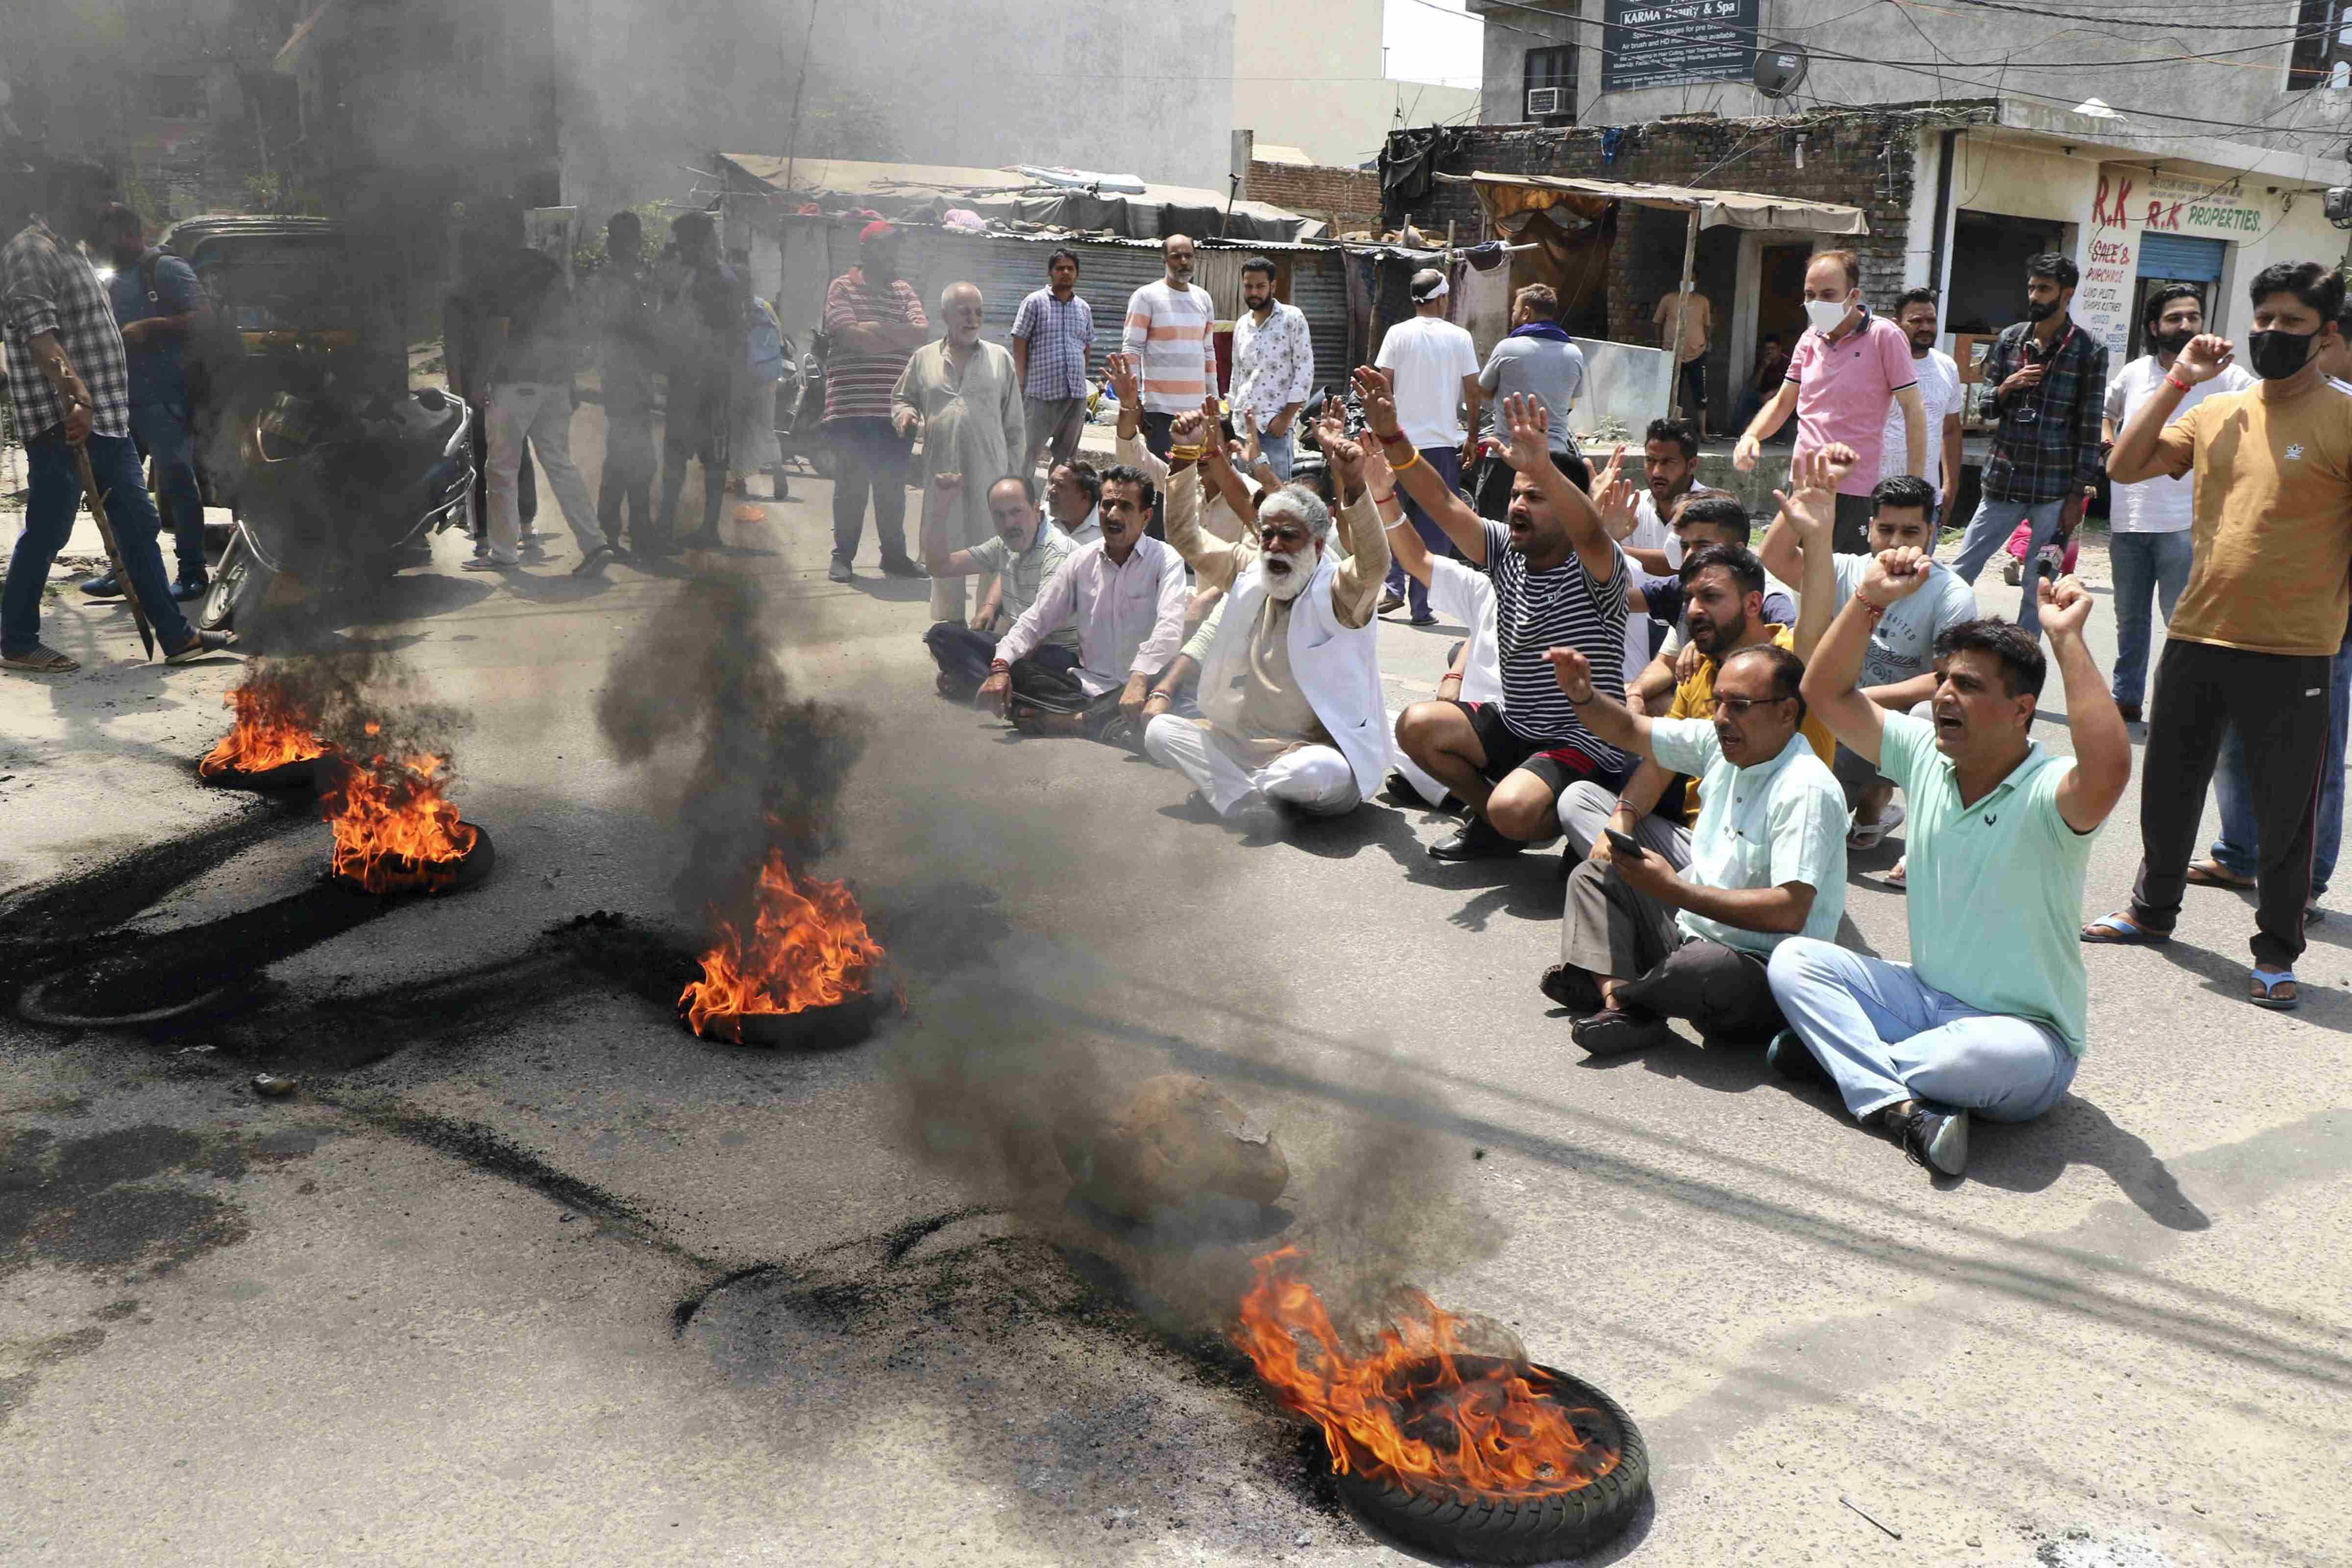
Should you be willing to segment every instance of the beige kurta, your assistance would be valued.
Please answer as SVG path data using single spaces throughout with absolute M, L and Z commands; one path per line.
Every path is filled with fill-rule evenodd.
M 937 472 L 959 472 L 964 479 L 958 499 L 939 524 L 948 553 L 971 547 L 995 535 L 986 496 L 994 482 L 1013 473 L 1024 441 L 1024 403 L 1012 356 L 1004 347 L 982 341 L 958 370 L 950 367 L 944 339 L 926 344 L 911 355 L 893 392 L 893 411 L 910 410 L 922 418 L 922 451 L 917 480 L 923 487 L 926 528 L 931 528 L 929 479 Z M 929 589 L 934 619 L 961 621 L 965 616 L 965 578 L 934 578 Z

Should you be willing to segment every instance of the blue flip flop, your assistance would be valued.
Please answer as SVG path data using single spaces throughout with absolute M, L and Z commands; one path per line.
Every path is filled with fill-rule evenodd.
M 2155 932 L 2140 926 L 2126 914 L 2115 913 L 2081 927 L 2080 939 L 2085 944 L 2137 945 L 2163 945 L 2171 940 L 2170 932 Z M 2103 927 L 2119 934 L 2095 934 L 2095 930 Z
M 2249 993 L 2249 1000 L 2255 1005 L 2270 1010 L 2293 1010 L 2300 1006 L 2299 984 L 2291 970 L 2275 970 L 2256 966 L 2250 971 L 2250 979 L 2256 989 Z M 2294 994 L 2283 998 L 2276 996 L 2276 990 L 2283 985 L 2297 987 Z

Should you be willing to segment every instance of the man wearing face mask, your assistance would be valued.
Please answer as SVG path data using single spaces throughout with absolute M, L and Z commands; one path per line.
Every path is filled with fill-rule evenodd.
M 1951 567 L 1961 579 L 1973 584 L 1990 556 L 2005 545 L 2021 521 L 2032 523 L 2029 566 L 2016 624 L 2027 634 L 2039 636 L 2037 580 L 2031 570 L 2044 546 L 2070 536 L 2096 482 L 2108 364 L 2105 346 L 2071 320 L 2068 309 L 2080 276 L 2073 260 L 2053 251 L 2032 257 L 2027 263 L 2027 320 L 2001 331 L 1984 362 L 1983 379 L 1993 389 L 1986 401 L 2000 419 L 1982 476 L 1980 499 Z
M 2168 623 L 2189 576 L 2193 556 L 2190 534 L 2193 480 L 2158 476 L 2132 485 L 2112 487 L 2110 553 L 2117 639 L 2112 690 L 2126 722 L 2140 722 L 2154 603 Z M 2204 329 L 2201 293 L 2196 287 L 2180 283 L 2156 291 L 2144 304 L 2144 324 L 2151 352 L 2127 363 L 2110 380 L 2104 406 L 2105 439 L 2109 442 L 2171 374 L 2180 351 Z M 2243 391 L 2256 379 L 2234 363 L 2179 397 L 2176 418 L 2211 395 Z
M 1363 481 L 1364 450 L 1332 424 L 1319 434 L 1341 495 L 1352 495 L 1338 538 L 1330 508 L 1303 485 L 1284 486 L 1260 502 L 1254 529 L 1232 544 L 1208 534 L 1199 524 L 1201 473 L 1192 453 L 1217 433 L 1199 411 L 1177 419 L 1166 520 L 1169 542 L 1192 564 L 1202 586 L 1229 588 L 1218 631 L 1201 661 L 1198 721 L 1175 715 L 1165 675 L 1146 702 L 1145 751 L 1154 761 L 1185 774 L 1219 816 L 1258 832 L 1276 826 L 1283 806 L 1316 815 L 1345 814 L 1375 791 L 1388 769 L 1389 732 L 1376 650 L 1375 609 L 1390 561 L 1385 537 Z
M 910 356 L 892 392 L 892 417 L 901 439 L 920 429 L 925 484 L 942 472 L 976 476 L 1009 474 L 1024 452 L 1024 409 L 1021 381 L 1009 350 L 980 338 L 985 312 L 980 289 L 967 281 L 948 285 L 938 302 L 945 334 Z M 929 500 L 945 513 L 935 522 L 927 516 L 924 527 L 927 537 L 936 527 L 948 551 L 979 544 L 994 534 L 987 490 L 975 484 L 963 486 L 943 501 L 934 491 Z M 930 607 L 934 621 L 963 621 L 966 594 L 961 575 L 931 581 Z
M 1793 411 L 1799 421 L 1795 457 L 1838 444 L 1853 449 L 1858 461 L 1839 483 L 1833 542 L 1840 552 L 1862 551 L 1872 510 L 1871 493 L 1880 471 L 1891 406 L 1900 407 L 1904 437 L 1901 473 L 1923 475 L 1931 437 L 1909 340 L 1898 325 L 1871 313 L 1861 300 L 1859 262 L 1852 251 L 1832 250 L 1814 255 L 1804 277 L 1804 307 L 1811 325 L 1800 338 L 1780 390 L 1759 411 L 1734 448 L 1735 467 L 1751 472 L 1760 459 L 1760 442 L 1777 431 Z
M 2327 378 L 2315 352 L 2337 349 L 2346 289 L 2342 276 L 2311 261 L 2266 267 L 2252 281 L 2248 361 L 2260 384 L 2248 391 L 2211 395 L 2176 420 L 2184 395 L 2221 374 L 2235 354 L 2231 343 L 2210 333 L 2191 339 L 2151 398 L 2126 422 L 2106 465 L 2119 484 L 2195 472 L 2192 572 L 2172 619 L 2157 673 L 2141 805 L 2143 858 L 2129 908 L 2081 928 L 2087 942 L 2155 944 L 2168 941 L 2179 914 L 2209 782 L 2226 731 L 2235 730 L 2243 750 L 2260 847 L 2257 927 L 2247 995 L 2258 1006 L 2285 1010 L 2300 1003 L 2293 965 L 2301 953 L 2312 872 L 2315 800 L 2329 733 L 2332 668 L 2352 612 L 2352 395 Z

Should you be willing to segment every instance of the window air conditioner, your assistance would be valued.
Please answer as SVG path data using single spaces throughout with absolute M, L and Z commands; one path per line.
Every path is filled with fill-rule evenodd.
M 1528 89 L 1526 97 L 1526 113 L 1530 120 L 1556 116 L 1564 112 L 1565 89 L 1559 87 L 1545 87 Z

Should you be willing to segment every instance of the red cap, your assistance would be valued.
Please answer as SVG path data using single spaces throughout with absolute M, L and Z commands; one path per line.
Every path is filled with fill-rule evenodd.
M 883 220 L 877 220 L 866 225 L 860 232 L 859 238 L 862 243 L 868 243 L 877 239 L 895 236 L 897 231 L 891 224 Z

